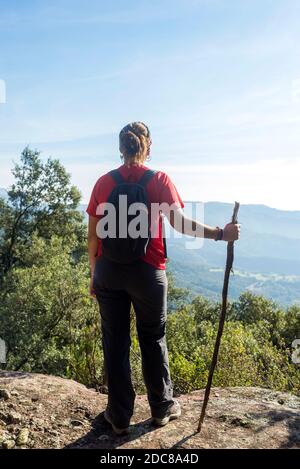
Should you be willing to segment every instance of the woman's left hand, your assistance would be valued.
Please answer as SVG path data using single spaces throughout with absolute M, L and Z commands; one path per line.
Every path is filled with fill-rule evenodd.
M 229 223 L 224 227 L 223 232 L 223 238 L 221 238 L 225 241 L 230 242 L 238 240 L 240 237 L 240 225 L 238 224 Z

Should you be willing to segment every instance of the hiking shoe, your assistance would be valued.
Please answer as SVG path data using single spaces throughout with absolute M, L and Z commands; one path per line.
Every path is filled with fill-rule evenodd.
M 158 426 L 165 426 L 171 420 L 173 420 L 179 418 L 181 414 L 181 409 L 180 404 L 176 401 L 174 401 L 174 404 L 168 409 L 167 410 L 164 416 L 160 418 L 157 417 L 153 417 L 152 420 L 153 423 Z
M 112 426 L 112 428 L 116 435 L 121 436 L 121 435 L 125 435 L 129 433 L 129 427 L 124 428 L 120 428 L 116 427 L 112 421 L 110 416 L 109 415 L 107 408 L 104 413 L 104 417 L 107 422 Z

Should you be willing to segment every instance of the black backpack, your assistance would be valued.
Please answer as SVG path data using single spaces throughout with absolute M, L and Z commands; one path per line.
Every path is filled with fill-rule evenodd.
M 118 170 L 114 170 L 109 173 L 116 183 L 116 184 L 106 201 L 114 206 L 116 214 L 116 237 L 111 237 L 107 236 L 102 238 L 102 252 L 103 256 L 114 262 L 125 264 L 132 263 L 145 255 L 151 235 L 150 230 L 150 208 L 148 204 L 148 196 L 146 190 L 147 183 L 157 172 L 150 170 L 146 170 L 138 182 L 125 182 Z M 148 216 L 148 229 L 146 233 L 135 238 L 128 236 L 128 230 L 130 223 L 137 215 L 128 215 L 128 209 L 132 203 L 138 203 L 143 204 L 144 209 L 144 216 Z M 124 217 L 123 209 L 125 208 L 127 221 L 126 226 L 126 236 L 124 236 L 124 225 L 120 232 L 119 216 Z M 127 196 L 126 203 L 122 206 L 120 215 L 119 203 L 121 195 Z

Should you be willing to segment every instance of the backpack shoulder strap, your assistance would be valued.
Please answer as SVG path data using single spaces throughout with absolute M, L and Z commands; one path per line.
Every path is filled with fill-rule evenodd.
M 146 187 L 147 184 L 150 180 L 156 173 L 156 171 L 152 170 L 148 169 L 150 170 L 146 170 L 138 182 L 138 184 L 143 185 L 141 186 Z
M 120 173 L 117 169 L 113 170 L 108 173 L 113 178 L 116 183 L 116 184 L 120 184 L 124 182 L 124 180 Z

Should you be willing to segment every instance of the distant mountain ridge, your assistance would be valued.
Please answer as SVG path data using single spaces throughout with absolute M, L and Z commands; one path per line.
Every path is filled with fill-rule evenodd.
M 241 239 L 235 244 L 235 260 L 234 265 L 235 275 L 231 278 L 230 291 L 231 298 L 237 298 L 242 291 L 247 290 L 264 295 L 286 305 L 294 303 L 300 303 L 300 211 L 288 211 L 280 210 L 263 205 L 240 205 L 239 220 L 242 230 Z M 194 294 L 201 294 L 214 299 L 220 298 L 226 254 L 226 243 L 205 240 L 202 249 L 188 250 L 184 244 L 192 238 L 184 237 L 178 238 L 171 237 L 167 240 L 169 263 L 169 269 L 173 272 L 178 285 L 189 288 Z M 218 202 L 206 202 L 204 206 L 204 223 L 214 226 L 218 225 L 223 226 L 231 220 L 233 204 Z M 193 215 L 197 202 L 185 201 L 185 211 L 189 217 Z M 79 208 L 85 213 L 87 205 L 82 204 Z
M 243 291 L 247 289 L 255 293 L 262 294 L 283 304 L 300 303 L 300 211 L 292 212 L 274 209 L 263 205 L 241 205 L 239 215 L 239 223 L 241 223 L 241 239 L 235 244 L 235 260 L 234 265 L 235 275 L 231 278 L 230 291 L 230 297 L 235 298 Z M 185 247 L 185 239 L 171 239 L 168 243 L 169 247 L 170 265 L 174 271 L 181 285 L 188 286 L 194 293 L 200 293 L 213 298 L 220 298 L 226 254 L 226 244 L 205 240 L 202 249 L 187 251 Z M 209 202 L 204 204 L 204 222 L 213 226 L 217 224 L 222 226 L 231 219 L 233 205 L 219 202 Z M 187 213 L 191 212 L 193 204 L 188 203 L 187 208 Z
M 235 260 L 234 265 L 235 275 L 231 278 L 230 291 L 230 297 L 235 298 L 246 289 L 269 297 L 283 304 L 300 303 L 300 211 L 288 211 L 280 210 L 263 205 L 241 205 L 239 219 L 242 229 L 241 239 L 235 244 Z M 201 294 L 215 299 L 220 297 L 224 266 L 226 257 L 226 244 L 205 239 L 202 249 L 187 250 L 185 243 L 192 240 L 187 237 L 176 238 L 172 237 L 166 241 L 168 245 L 169 268 L 173 273 L 179 285 L 187 287 L 195 294 Z M 218 202 L 206 202 L 204 206 L 204 223 L 214 226 L 222 226 L 231 219 L 233 204 Z M 187 201 L 185 205 L 185 212 L 191 217 L 197 202 Z M 87 217 L 86 211 L 87 204 L 81 204 L 79 209 Z M 0 188 L 0 196 L 6 198 L 7 194 L 6 189 Z
M 258 270 L 265 273 L 272 273 L 295 275 L 300 275 L 300 211 L 291 212 L 275 209 L 262 205 L 241 205 L 238 221 L 241 225 L 242 233 L 241 239 L 236 244 L 236 258 L 240 268 L 252 271 Z M 213 243 L 209 240 L 204 240 L 204 245 L 201 249 L 185 251 L 185 242 L 192 239 L 184 236 L 180 238 L 172 238 L 167 241 L 172 251 L 174 247 L 179 250 L 183 249 L 190 257 L 209 263 L 216 267 L 223 265 L 224 243 Z M 231 204 L 218 202 L 206 202 L 204 206 L 204 223 L 214 226 L 218 225 L 223 226 L 230 221 L 233 207 Z M 192 216 L 196 202 L 186 201 L 185 210 L 188 216 Z M 85 214 L 86 205 L 82 204 L 79 209 Z M 175 258 L 177 258 L 176 252 L 174 252 Z

